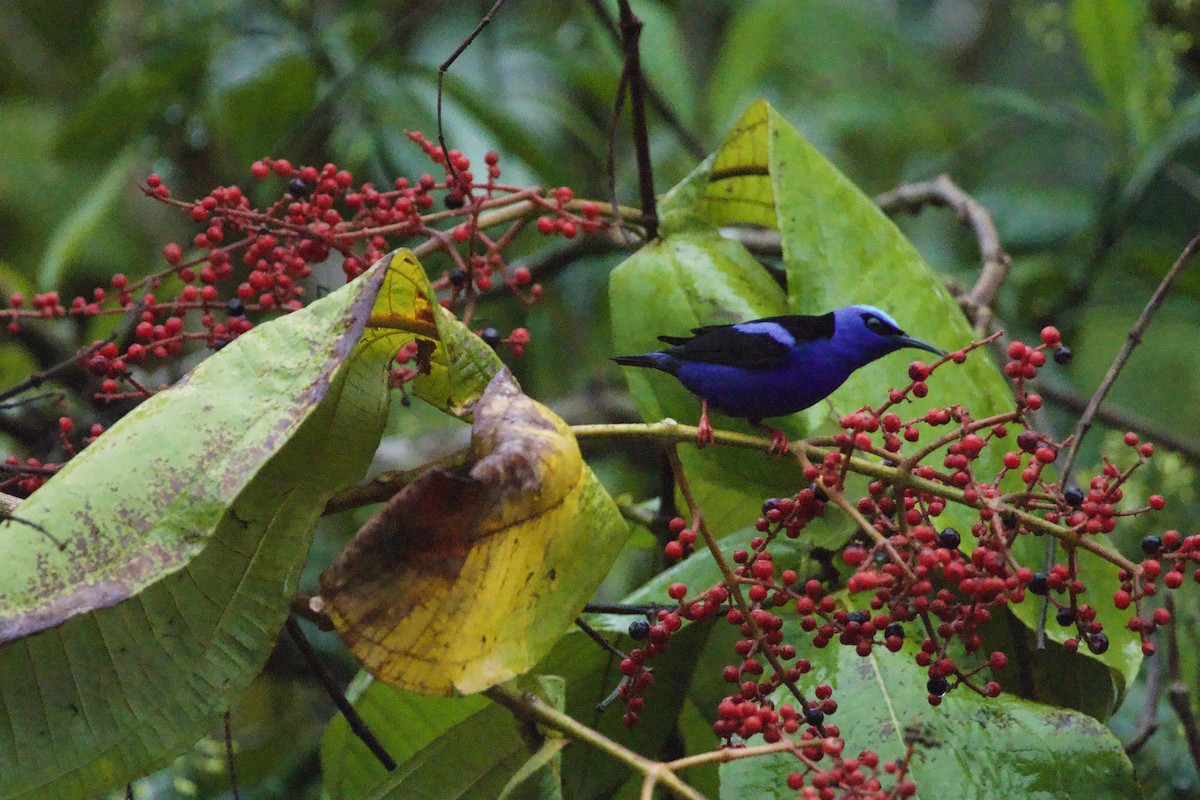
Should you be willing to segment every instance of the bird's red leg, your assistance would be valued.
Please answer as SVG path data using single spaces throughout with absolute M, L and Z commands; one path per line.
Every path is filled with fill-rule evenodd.
M 777 459 L 788 453 L 790 448 L 790 443 L 786 434 L 781 430 L 773 428 L 763 424 L 760 420 L 750 420 L 750 424 L 757 429 L 761 430 L 771 435 L 771 443 L 767 453 L 775 455 Z
M 701 416 L 698 425 L 697 444 L 700 449 L 715 441 L 713 430 L 708 418 L 707 404 L 707 400 L 701 398 Z

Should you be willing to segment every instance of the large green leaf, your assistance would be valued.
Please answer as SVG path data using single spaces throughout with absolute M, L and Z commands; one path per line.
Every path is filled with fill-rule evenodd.
M 717 153 L 703 201 L 707 216 L 722 224 L 747 223 L 766 225 L 779 230 L 787 276 L 788 309 L 791 313 L 812 314 L 855 303 L 873 304 L 892 314 L 906 331 L 949 350 L 966 345 L 975 337 L 953 296 L 911 243 L 876 205 L 769 105 L 761 101 L 749 107 Z M 946 369 L 931 380 L 930 398 L 905 405 L 900 413 L 909 416 L 948 402 L 961 404 L 979 419 L 1012 407 L 1011 391 L 993 363 L 979 354 L 961 366 Z M 845 413 L 868 403 L 877 405 L 885 399 L 888 388 L 906 380 L 899 366 L 923 353 L 903 351 L 855 373 L 831 398 L 835 410 Z M 977 466 L 983 477 L 999 471 L 1002 454 L 994 447 Z
M 664 235 L 613 272 L 611 286 L 615 347 L 624 354 L 653 350 L 656 333 L 679 334 L 695 324 L 728 323 L 776 313 L 818 313 L 853 303 L 872 303 L 891 313 L 905 330 L 948 349 L 964 346 L 975 337 L 952 296 L 912 245 L 869 199 L 763 100 L 746 110 L 716 152 L 664 199 Z M 761 500 L 797 483 L 794 472 L 757 454 L 714 448 L 699 453 L 687 446 L 680 452 L 707 519 L 721 534 L 748 524 L 758 515 Z M 962 365 L 949 365 L 930 380 L 930 396 L 901 406 L 900 414 L 914 417 L 935 406 L 958 403 L 979 419 L 1012 409 L 1012 392 L 991 359 L 977 352 Z M 901 352 L 858 371 L 824 403 L 783 422 L 790 433 L 811 431 L 830 407 L 840 414 L 885 399 L 888 388 L 906 380 L 901 365 L 915 354 Z M 673 416 L 691 422 L 697 402 L 671 377 L 627 369 L 630 386 L 645 419 Z M 786 307 L 771 273 L 735 243 L 717 238 L 714 228 L 735 225 L 766 227 L 779 231 L 786 274 Z M 1113 645 L 1102 660 L 1119 684 L 1116 697 L 1137 669 L 1136 638 L 1119 624 L 1108 626 Z M 999 473 L 1005 448 L 999 442 L 987 449 L 973 467 L 983 481 Z M 966 531 L 979 519 L 975 511 L 951 503 L 940 521 Z M 1036 624 L 1029 600 L 1018 614 L 1027 625 Z M 1036 568 L 1041 559 L 1027 553 L 1029 566 Z M 825 547 L 837 539 L 821 537 Z M 940 466 L 939 453 L 928 461 Z
M 890 312 L 908 332 L 951 350 L 975 338 L 954 299 L 913 246 L 873 203 L 763 100 L 746 110 L 716 153 L 673 190 L 664 201 L 664 238 L 639 252 L 613 272 L 610 288 L 616 350 L 629 353 L 657 349 L 653 338 L 660 333 L 677 334 L 696 324 L 730 323 L 778 313 L 819 313 L 854 303 L 869 303 Z M 782 481 L 796 482 L 783 469 L 748 454 L 696 454 L 685 450 L 685 467 L 702 465 L 697 490 L 706 511 L 724 533 L 748 523 L 763 498 L 777 494 Z M 900 413 L 914 416 L 933 406 L 952 402 L 964 405 L 979 419 L 1011 407 L 1011 392 L 992 362 L 978 355 L 965 364 L 943 370 L 932 380 L 930 397 L 904 406 Z M 885 400 L 889 388 L 907 380 L 902 367 L 915 352 L 900 352 L 858 371 L 826 402 L 784 421 L 783 428 L 793 434 L 811 432 L 831 411 L 842 413 Z M 627 370 L 631 388 L 645 419 L 673 416 L 689 422 L 697 416 L 695 410 L 679 417 L 689 395 L 668 376 L 644 376 L 637 370 Z M 738 244 L 718 238 L 713 229 L 734 225 L 768 227 L 780 232 L 786 275 L 786 303 L 774 276 Z M 1002 451 L 991 447 L 977 465 L 984 477 L 999 471 Z M 970 528 L 966 515 L 951 509 L 946 522 Z
M 1133 612 L 1119 610 L 1113 605 L 1112 594 L 1120 585 L 1117 566 L 1086 551 L 1079 551 L 1076 556 L 1081 578 L 1091 589 L 1080 600 L 1094 606 L 1111 644 L 1103 654 L 1093 655 L 1081 643 L 1080 654 L 1103 663 L 1109 670 L 1115 684 L 1106 687 L 1098 675 L 1092 674 L 1087 666 L 1067 663 L 1080 660 L 1056 648 L 1051 652 L 1040 653 L 1031 662 L 1031 677 L 1034 682 L 1033 691 L 1028 696 L 1085 711 L 1100 719 L 1107 719 L 1117 708 L 1137 674 L 1143 660 L 1140 637 L 1125 626 Z M 1025 536 L 1013 544 L 1013 552 L 1019 563 L 1040 564 L 1045 556 L 1045 539 Z M 1042 598 L 1029 594 L 1023 603 L 1011 609 L 1032 635 L 1037 626 L 1041 612 Z M 1075 625 L 1061 626 L 1055 622 L 1056 607 L 1050 606 L 1045 631 L 1050 642 L 1060 643 L 1069 638 L 1079 638 Z M 1078 681 L 1064 681 L 1064 673 L 1086 670 L 1092 679 L 1085 683 Z M 1060 563 L 1066 558 L 1059 549 L 1058 558 Z M 1066 594 L 1056 596 L 1060 600 L 1066 600 Z
M 477 695 L 458 697 L 433 697 L 406 692 L 363 676 L 349 690 L 353 704 L 399 766 L 391 778 L 340 717 L 331 722 L 322 742 L 322 766 L 326 789 L 335 800 L 360 800 L 373 790 L 386 785 L 385 798 L 432 797 L 491 797 L 533 754 L 508 712 Z M 537 674 L 561 676 L 566 682 L 565 712 L 602 733 L 642 753 L 658 752 L 675 724 L 697 658 L 708 632 L 705 626 L 689 626 L 674 635 L 669 651 L 654 661 L 655 682 L 636 727 L 628 729 L 621 723 L 622 707 L 619 702 L 601 713 L 595 709 L 621 678 L 615 658 L 576 628 L 568 632 L 536 669 Z M 563 751 L 562 782 L 564 797 L 580 800 L 610 796 L 631 774 L 629 769 L 579 742 Z M 630 618 L 595 618 L 595 627 L 610 638 L 626 630 Z M 447 754 L 462 754 L 468 727 L 482 736 L 470 750 L 472 767 L 465 770 L 460 758 Z M 490 795 L 479 787 L 494 787 Z
M 403 692 L 374 681 L 364 673 L 346 693 L 398 765 L 395 771 L 386 772 L 339 717 L 327 731 L 322 749 L 326 789 L 337 800 L 408 800 L 496 797 L 535 756 L 511 712 L 477 695 L 445 699 Z M 545 780 L 556 786 L 561 773 L 558 764 L 553 762 L 516 784 L 512 797 L 538 797 Z M 545 697 L 545 688 L 538 679 L 521 682 Z M 561 709 L 561 694 L 555 692 L 546 699 Z M 458 756 L 466 751 L 472 755 L 467 761 Z
M 840 708 L 828 721 L 838 724 L 850 758 L 863 749 L 874 750 L 882 761 L 903 757 L 906 738 L 917 743 L 910 773 L 922 797 L 951 795 L 957 798 L 1020 798 L 1087 797 L 1099 800 L 1140 797 L 1130 763 L 1119 741 L 1100 723 L 1084 714 L 1036 704 L 1006 695 L 988 700 L 962 688 L 949 693 L 937 710 L 927 705 L 926 674 L 912 662 L 913 644 L 897 654 L 879 653 L 867 658 L 858 657 L 851 648 L 831 648 L 814 653 L 811 683 L 831 683 Z M 721 796 L 724 800 L 795 797 L 786 785 L 787 774 L 797 770 L 798 762 L 791 754 L 734 761 L 721 767 Z M 795 701 L 781 693 L 776 698 L 779 703 Z
M 662 346 L 655 341 L 656 334 L 681 334 L 699 325 L 735 322 L 787 312 L 783 293 L 766 269 L 751 257 L 740 244 L 710 232 L 681 232 L 644 247 L 612 272 L 610 286 L 615 351 L 619 353 L 640 353 Z M 701 451 L 685 446 L 680 454 L 710 525 L 723 534 L 750 523 L 765 497 L 794 493 L 801 476 L 793 461 L 778 462 L 759 452 L 714 448 Z M 701 405 L 673 377 L 645 370 L 631 369 L 625 371 L 640 412 L 647 421 L 670 417 L 691 425 L 696 423 Z M 801 414 L 782 422 L 782 427 L 795 437 L 811 429 Z M 715 425 L 751 432 L 747 423 L 717 416 Z
M 361 279 L 302 310 L 254 329 L 202 363 L 178 384 L 141 404 L 20 506 L 20 517 L 34 525 L 8 522 L 0 542 L 0 658 L 0 797 L 88 798 L 163 764 L 202 735 L 212 720 L 255 675 L 273 646 L 306 555 L 312 525 L 331 493 L 360 477 L 373 455 L 388 408 L 387 364 L 398 348 L 422 328 L 400 312 L 392 292 L 412 281 L 420 269 L 409 253 L 383 260 Z

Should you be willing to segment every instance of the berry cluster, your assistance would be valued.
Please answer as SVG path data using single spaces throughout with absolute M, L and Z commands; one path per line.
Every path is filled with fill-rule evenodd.
M 388 189 L 356 182 L 352 173 L 335 165 L 295 166 L 285 159 L 264 158 L 252 163 L 251 174 L 274 199 L 262 208 L 253 204 L 250 193 L 237 186 L 220 186 L 193 202 L 177 199 L 160 176 L 151 174 L 141 188 L 147 196 L 186 213 L 198 229 L 190 242 L 164 245 L 164 268 L 136 280 L 119 273 L 105 286 L 66 302 L 55 290 L 29 297 L 14 292 L 0 311 L 0 320 L 13 335 L 36 321 L 68 317 L 122 316 L 127 320 L 110 341 L 99 341 L 79 351 L 75 361 L 94 378 L 90 392 L 99 405 L 140 400 L 163 388 L 147 378 L 195 348 L 217 349 L 253 328 L 255 321 L 302 308 L 315 291 L 314 268 L 332 260 L 350 281 L 405 240 L 419 239 L 418 252 L 443 252 L 455 265 L 431 283 L 443 302 L 469 323 L 479 294 L 501 285 L 524 302 L 534 303 L 543 293 L 528 267 L 508 265 L 504 252 L 532 221 L 544 233 L 568 236 L 598 232 L 610 226 L 596 203 L 576 201 L 567 187 L 547 191 L 500 184 L 499 156 L 489 152 L 484 158 L 486 177 L 477 179 L 466 156 L 454 149 L 447 153 L 417 131 L 408 135 L 444 176 L 398 177 Z M 7 465 L 5 485 L 26 494 L 38 488 L 52 469 L 36 460 Z M 529 331 L 519 327 L 505 334 L 489 327 L 479 333 L 494 347 L 504 346 L 519 357 L 530 342 Z M 411 380 L 410 354 L 399 360 L 391 378 L 397 388 Z M 66 458 L 75 453 L 74 445 L 67 440 L 60 449 Z M 499 237 L 487 233 L 501 226 Z
M 863 750 L 854 758 L 844 757 L 845 742 L 834 733 L 823 737 L 810 728 L 798 739 L 799 760 L 804 766 L 804 771 L 791 772 L 785 779 L 790 790 L 799 792 L 800 800 L 833 800 L 838 797 L 860 800 L 890 800 L 915 796 L 917 789 L 916 783 L 906 777 L 914 750 L 910 744 L 902 759 L 886 762 L 882 768 L 884 773 L 893 777 L 893 785 L 887 789 L 883 788 L 879 779 L 880 757 L 872 751 Z M 826 759 L 830 762 L 828 767 L 822 767 L 821 762 Z M 827 731 L 836 727 L 829 725 Z
M 615 695 L 626 704 L 627 710 L 623 717 L 624 724 L 630 728 L 637 724 L 639 711 L 644 707 L 644 693 L 653 685 L 654 679 L 648 662 L 666 651 L 671 635 L 681 628 L 682 622 L 679 612 L 660 609 L 652 615 L 653 623 L 648 619 L 635 620 L 629 627 L 628 632 L 631 638 L 646 643 L 632 649 L 619 663 L 619 670 L 622 676 Z
M 890 390 L 885 404 L 843 416 L 839 434 L 807 443 L 796 455 L 810 484 L 792 497 L 767 499 L 748 548 L 734 552 L 724 580 L 688 599 L 688 587 L 674 583 L 668 591 L 684 620 L 723 618 L 740 629 L 735 662 L 724 668 L 723 678 L 737 689 L 719 704 L 714 730 L 726 746 L 737 747 L 756 734 L 769 744 L 802 733 L 795 745 L 815 752 L 840 739 L 825 719 L 838 709 L 829 686 L 820 685 L 809 700 L 798 685 L 812 665 L 797 652 L 802 643 L 785 641 L 783 615 L 790 607 L 812 647 L 847 646 L 866 658 L 879 648 L 898 653 L 913 636 L 913 661 L 927 672 L 928 703 L 939 706 L 946 693 L 961 685 L 986 697 L 998 697 L 1008 656 L 987 648 L 986 623 L 1032 594 L 1051 606 L 1058 624 L 1075 629 L 1062 645 L 1073 652 L 1082 644 L 1096 655 L 1110 646 L 1095 607 L 1082 599 L 1089 588 L 1078 554 L 1083 550 L 1119 566 L 1121 586 L 1112 599 L 1117 609 L 1135 609 L 1127 628 L 1140 634 L 1147 655 L 1155 650 L 1150 634 L 1170 620 L 1166 609 L 1139 611 L 1143 600 L 1156 594 L 1159 579 L 1169 589 L 1182 585 L 1187 568 L 1200 583 L 1200 536 L 1183 537 L 1175 530 L 1143 540 L 1144 562 L 1131 563 L 1096 537 L 1114 530 L 1120 518 L 1162 509 L 1165 501 L 1155 494 L 1144 508 L 1121 508 L 1123 484 L 1154 452 L 1131 433 L 1124 440 L 1135 458 L 1123 470 L 1109 459 L 1085 490 L 1058 482 L 1047 471 L 1070 441 L 1057 441 L 1033 429 L 1026 415 L 1043 403 L 1027 386 L 1049 359 L 1062 364 L 1071 358 L 1056 328 L 1045 328 L 1038 346 L 1012 342 L 1003 371 L 1014 387 L 1014 410 L 978 420 L 958 404 L 939 407 L 905 420 L 900 404 L 929 393 L 928 378 L 946 363 L 963 363 L 970 352 L 997 337 L 977 342 L 934 363 L 911 363 L 908 386 Z M 809 578 L 776 564 L 771 546 L 782 538 L 796 538 L 833 503 L 855 519 L 858 530 L 840 552 L 843 571 L 831 568 Z M 1043 572 L 1019 563 L 1013 549 L 1020 536 L 1048 536 L 1058 539 L 1062 559 Z M 663 549 L 672 561 L 688 556 L 698 538 L 694 528 L 678 517 L 668 525 L 675 537 Z M 809 772 L 789 778 L 789 787 L 831 798 L 834 777 Z M 974 518 L 967 535 L 938 520 L 951 504 L 969 509 Z M 866 494 L 855 501 L 843 496 L 850 471 L 871 477 Z M 775 694 L 785 686 L 800 703 L 776 706 Z M 850 608 L 835 595 L 843 582 L 856 602 Z M 1012 442 L 996 461 L 983 456 Z M 858 783 L 841 783 L 844 797 Z M 858 758 L 854 769 L 870 763 Z

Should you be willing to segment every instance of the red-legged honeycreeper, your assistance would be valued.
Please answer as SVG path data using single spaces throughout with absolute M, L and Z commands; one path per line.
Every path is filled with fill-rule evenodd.
M 772 435 L 771 453 L 787 453 L 788 441 L 783 432 L 761 424 L 762 419 L 789 415 L 818 403 L 843 384 L 854 371 L 896 350 L 915 347 L 944 357 L 945 351 L 905 334 L 888 314 L 870 305 L 852 305 L 819 316 L 783 315 L 729 325 L 714 325 L 695 328 L 691 337 L 658 336 L 671 347 L 662 351 L 614 358 L 618 365 L 655 368 L 673 375 L 702 402 L 697 443 L 702 447 L 714 439 L 708 416 L 709 406 L 728 416 L 744 418 Z

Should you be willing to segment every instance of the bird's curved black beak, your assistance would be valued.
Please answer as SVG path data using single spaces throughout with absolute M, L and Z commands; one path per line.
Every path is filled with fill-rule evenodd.
M 898 341 L 903 342 L 903 346 L 928 351 L 942 357 L 947 355 L 946 351 L 923 341 L 907 335 L 902 335 L 895 337 Z

